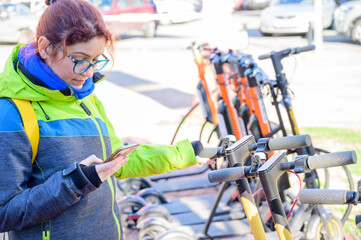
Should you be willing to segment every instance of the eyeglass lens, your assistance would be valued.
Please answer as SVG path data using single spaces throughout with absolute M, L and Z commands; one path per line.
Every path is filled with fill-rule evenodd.
M 76 67 L 75 65 L 74 72 L 77 73 L 81 73 L 85 71 L 90 67 L 91 63 L 87 61 L 82 61 L 84 62 L 77 62 Z M 94 65 L 93 66 L 94 72 L 97 72 L 101 70 L 107 63 L 107 61 L 100 61 L 102 62 L 98 62 Z

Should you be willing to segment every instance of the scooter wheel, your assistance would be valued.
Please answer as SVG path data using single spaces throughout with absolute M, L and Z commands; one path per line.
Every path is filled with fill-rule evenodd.
M 168 231 L 171 227 L 170 223 L 167 221 L 161 218 L 147 218 L 142 221 L 138 235 L 138 240 L 151 240 L 155 239 L 162 234 Z
M 117 182 L 118 188 L 122 191 L 123 195 L 127 196 L 133 194 L 137 193 L 142 189 L 151 187 L 151 183 L 145 178 L 141 177 L 137 178 L 131 178 L 124 181 L 122 180 L 118 180 Z
M 130 219 L 129 215 L 136 213 L 138 210 L 147 205 L 147 202 L 143 199 L 142 198 L 132 195 L 127 197 L 118 203 L 119 210 L 121 217 L 121 223 L 123 227 L 129 228 L 133 228 L 137 225 L 135 221 Z
M 158 237 L 157 236 L 156 240 L 196 240 L 197 238 L 185 232 L 176 230 L 170 230 L 162 234 Z
M 168 210 L 160 205 L 148 205 L 139 210 L 138 213 L 140 216 L 137 222 L 140 223 L 145 219 L 155 217 L 164 219 L 170 222 L 172 221 L 169 213 Z
M 146 188 L 141 190 L 136 194 L 134 195 L 141 197 L 147 202 L 151 204 L 163 204 L 168 202 L 165 197 L 163 193 L 153 188 Z
M 325 239 L 332 240 L 342 240 L 344 239 L 344 235 L 341 221 L 336 217 L 332 215 L 331 214 L 328 224 L 330 230 L 330 234 L 328 234 L 322 222 L 321 221 L 318 227 L 316 236 L 316 240 L 321 240 Z

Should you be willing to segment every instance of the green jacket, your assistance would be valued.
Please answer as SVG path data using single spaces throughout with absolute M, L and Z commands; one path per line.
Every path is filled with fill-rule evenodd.
M 113 128 L 105 113 L 102 103 L 95 96 L 95 104 L 89 96 L 80 100 L 76 99 L 70 88 L 62 91 L 49 89 L 42 81 L 29 73 L 17 59 L 20 44 L 14 49 L 7 61 L 4 70 L 0 75 L 0 149 L 1 153 L 0 158 L 1 165 L 0 172 L 0 232 L 9 231 L 10 239 L 40 239 L 43 234 L 50 234 L 52 240 L 57 239 L 122 239 L 119 213 L 115 199 L 114 179 L 110 178 L 98 188 L 94 187 L 81 171 L 78 163 L 93 154 L 102 159 L 106 159 L 114 150 L 123 145 L 122 141 L 115 136 Z M 129 161 L 120 169 L 116 172 L 115 177 L 123 179 L 140 176 L 147 176 L 185 168 L 195 164 L 196 160 L 192 146 L 188 140 L 184 140 L 173 146 L 157 145 L 141 145 L 128 157 Z M 5 98 L 14 98 L 30 100 L 38 119 L 40 134 L 38 153 L 35 162 L 31 164 L 31 147 L 18 112 L 10 100 Z M 80 189 L 74 185 L 72 176 L 76 172 L 86 184 Z M 104 79 L 103 75 L 95 74 L 93 79 L 96 84 Z

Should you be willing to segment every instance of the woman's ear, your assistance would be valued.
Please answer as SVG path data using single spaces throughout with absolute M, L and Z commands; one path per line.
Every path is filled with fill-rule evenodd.
M 42 36 L 38 39 L 38 50 L 41 57 L 41 58 L 45 60 L 49 58 L 49 54 L 47 50 L 50 44 L 50 42 L 46 37 Z

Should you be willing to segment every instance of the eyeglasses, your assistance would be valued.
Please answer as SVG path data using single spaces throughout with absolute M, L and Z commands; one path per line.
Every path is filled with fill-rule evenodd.
M 65 53 L 68 58 L 74 63 L 73 72 L 76 74 L 81 74 L 85 72 L 91 67 L 93 67 L 93 69 L 94 73 L 98 72 L 104 68 L 107 64 L 109 61 L 109 59 L 103 54 L 100 55 L 104 58 L 104 59 L 96 61 L 97 62 L 92 63 L 87 60 L 79 60 L 75 59 L 67 53 Z M 51 44 L 58 48 L 60 51 L 64 53 L 63 49 L 55 44 L 56 43 L 51 42 Z

